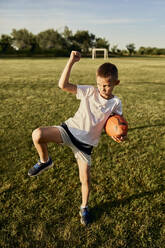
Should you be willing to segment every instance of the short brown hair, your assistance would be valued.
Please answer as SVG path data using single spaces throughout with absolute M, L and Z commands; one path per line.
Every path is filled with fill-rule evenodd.
M 101 65 L 97 70 L 96 75 L 102 77 L 106 78 L 111 76 L 112 77 L 116 79 L 118 79 L 118 70 L 116 66 L 114 64 L 110 63 L 105 63 Z

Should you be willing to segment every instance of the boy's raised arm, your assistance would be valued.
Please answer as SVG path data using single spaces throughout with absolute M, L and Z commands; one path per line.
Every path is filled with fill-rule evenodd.
M 77 92 L 77 85 L 76 85 L 69 83 L 69 79 L 72 67 L 74 64 L 74 63 L 79 61 L 81 57 L 81 54 L 80 53 L 76 51 L 72 51 L 70 55 L 70 57 L 64 69 L 60 78 L 58 86 L 63 90 L 71 93 L 76 94 Z

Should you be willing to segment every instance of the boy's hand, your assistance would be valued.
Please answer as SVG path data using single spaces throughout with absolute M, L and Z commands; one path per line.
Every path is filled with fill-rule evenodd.
M 81 53 L 77 51 L 72 51 L 70 55 L 70 59 L 69 59 L 71 63 L 74 63 L 79 61 L 81 57 Z
M 111 136 L 113 140 L 117 142 L 118 143 L 120 143 L 128 139 L 127 136 L 121 136 L 119 137 L 115 136 Z

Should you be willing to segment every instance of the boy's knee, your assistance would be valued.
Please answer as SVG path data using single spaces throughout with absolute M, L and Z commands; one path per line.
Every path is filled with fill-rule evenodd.
M 89 177 L 87 176 L 83 176 L 79 178 L 81 179 L 80 180 L 81 184 L 85 185 L 88 184 L 89 184 Z
M 32 133 L 32 137 L 33 141 L 40 142 L 42 137 L 42 129 L 40 128 L 35 129 Z

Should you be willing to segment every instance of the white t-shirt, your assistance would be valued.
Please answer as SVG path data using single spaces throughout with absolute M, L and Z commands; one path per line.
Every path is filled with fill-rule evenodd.
M 78 110 L 75 114 L 74 117 L 69 118 L 65 123 L 67 124 L 68 128 L 75 138 L 82 142 L 93 146 L 97 146 L 101 133 L 106 121 L 111 114 L 115 113 L 121 115 L 122 115 L 122 108 L 121 101 L 118 97 L 114 96 L 114 97 L 108 100 L 103 98 L 99 93 L 98 89 L 92 86 L 84 85 L 77 85 L 77 91 L 76 98 L 81 100 L 80 105 Z

